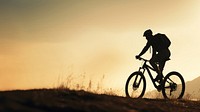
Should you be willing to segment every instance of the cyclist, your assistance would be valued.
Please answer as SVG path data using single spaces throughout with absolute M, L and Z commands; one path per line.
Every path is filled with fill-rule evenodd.
M 160 83 L 162 81 L 163 75 L 162 73 L 166 62 L 167 60 L 171 60 L 169 58 L 171 54 L 169 48 L 168 48 L 171 43 L 167 37 L 163 34 L 157 33 L 159 34 L 153 35 L 152 36 L 152 32 L 151 29 L 149 29 L 144 32 L 143 36 L 146 37 L 147 41 L 146 45 L 142 50 L 139 55 L 136 55 L 136 58 L 139 59 L 141 55 L 142 56 L 152 45 L 153 52 L 152 50 L 152 56 L 150 60 L 150 63 L 157 73 L 157 75 L 155 79 L 154 80 Z M 165 37 L 164 36 L 168 39 L 168 42 L 166 42 L 163 38 L 164 42 L 159 40 L 162 40 L 157 38 L 161 37 Z M 165 44 L 170 44 L 168 45 Z M 158 67 L 157 65 L 158 63 Z

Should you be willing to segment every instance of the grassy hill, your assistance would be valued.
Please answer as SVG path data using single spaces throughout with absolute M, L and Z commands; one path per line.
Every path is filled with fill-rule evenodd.
M 33 90 L 24 90 L 6 91 L 0 92 L 0 111 L 3 112 L 39 112 L 176 112 L 199 112 L 200 108 L 200 102 L 198 101 L 175 100 L 153 99 L 134 99 L 116 96 L 107 95 L 103 94 L 95 94 L 83 91 L 66 90 L 60 89 L 37 89 Z

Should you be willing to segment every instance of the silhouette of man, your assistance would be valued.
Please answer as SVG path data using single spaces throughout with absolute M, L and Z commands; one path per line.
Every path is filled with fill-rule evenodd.
M 152 46 L 153 51 L 152 52 L 152 56 L 150 60 L 150 63 L 157 73 L 158 74 L 154 80 L 158 82 L 162 82 L 161 81 L 163 77 L 163 73 L 162 75 L 163 69 L 167 60 L 171 60 L 169 58 L 171 54 L 169 49 L 168 48 L 171 43 L 172 42 L 168 41 L 170 42 L 168 46 L 163 46 L 165 45 L 158 40 L 159 36 L 164 36 L 166 35 L 162 34 L 159 33 L 155 35 L 152 35 L 152 31 L 149 29 L 145 31 L 143 36 L 146 37 L 147 41 L 146 45 L 142 50 L 139 55 L 136 55 L 137 60 L 138 59 Z

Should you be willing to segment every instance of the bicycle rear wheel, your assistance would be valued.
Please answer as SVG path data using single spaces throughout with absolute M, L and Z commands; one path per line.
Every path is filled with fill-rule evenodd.
M 183 97 L 185 90 L 185 83 L 183 78 L 181 74 L 177 72 L 169 72 L 171 73 L 167 74 L 165 78 L 164 77 L 163 86 L 162 93 L 164 97 L 164 98 L 169 99 L 181 99 Z
M 140 72 L 136 72 L 132 73 L 128 78 L 125 86 L 125 92 L 127 97 L 135 98 L 139 98 L 143 97 L 144 93 L 145 93 L 146 85 L 146 81 L 144 75 Z

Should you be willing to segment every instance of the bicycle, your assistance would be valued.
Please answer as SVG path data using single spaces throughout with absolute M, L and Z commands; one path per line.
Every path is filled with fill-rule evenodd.
M 144 96 L 146 88 L 146 80 L 144 74 L 146 70 L 148 74 L 149 75 L 152 82 L 154 86 L 159 92 L 162 91 L 162 94 L 165 99 L 180 99 L 183 97 L 185 90 L 185 83 L 184 79 L 181 74 L 175 71 L 173 71 L 169 73 L 164 77 L 162 79 L 161 83 L 157 84 L 152 75 L 150 70 L 155 71 L 153 67 L 146 63 L 150 61 L 143 58 L 140 58 L 138 59 L 144 62 L 142 66 L 141 67 L 140 66 L 138 71 L 132 73 L 128 78 L 126 82 L 125 88 L 125 92 L 127 97 L 136 98 L 141 98 Z

